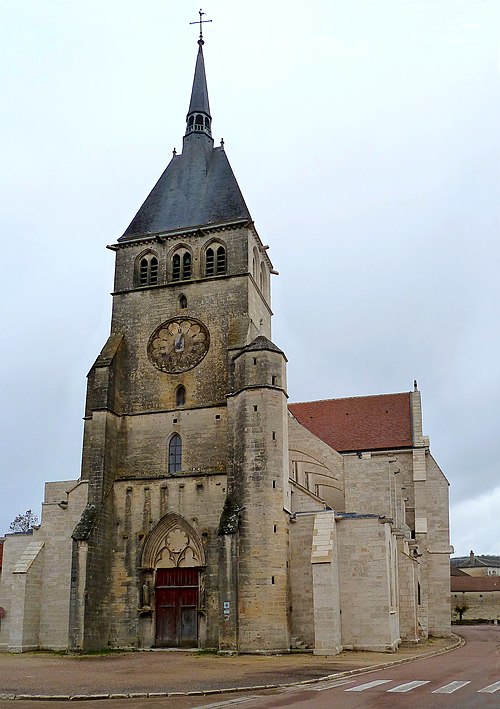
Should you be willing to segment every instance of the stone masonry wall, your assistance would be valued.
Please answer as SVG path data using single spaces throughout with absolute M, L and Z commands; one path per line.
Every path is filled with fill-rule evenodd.
M 291 478 L 300 485 L 326 501 L 332 509 L 345 510 L 344 495 L 344 466 L 343 457 L 306 429 L 290 413 L 288 417 L 290 474 Z
M 340 592 L 342 615 L 342 646 L 364 650 L 393 651 L 399 643 L 399 629 L 397 625 L 397 609 L 391 606 L 391 598 L 389 557 L 390 527 L 388 523 L 383 524 L 375 517 L 338 519 L 337 529 L 339 550 L 339 564 Z
M 457 606 L 462 607 L 467 606 L 462 619 L 467 622 L 488 620 L 500 622 L 500 590 L 496 591 L 469 592 L 455 592 L 451 594 L 451 617 L 457 623 L 459 619 L 459 615 L 455 610 Z
M 337 529 L 334 511 L 325 511 L 315 514 L 311 555 L 311 563 L 313 575 L 314 623 L 315 642 L 314 647 L 314 654 L 321 655 L 335 655 L 342 651 L 342 638 L 340 596 L 339 567 L 337 535 Z
M 426 462 L 427 477 L 426 484 L 427 534 L 426 560 L 428 572 L 428 626 L 430 635 L 440 637 L 448 637 L 451 632 L 448 602 L 450 571 L 449 500 L 449 487 L 448 482 L 430 453 L 426 453 Z
M 10 630 L 9 651 L 14 652 L 24 652 L 38 649 L 40 642 L 41 594 L 45 555 L 43 542 L 32 541 L 26 548 L 13 570 L 11 617 L 12 621 Z
M 78 522 L 87 501 L 87 484 L 74 481 L 46 483 L 45 498 L 42 508 L 42 524 L 37 536 L 45 541 L 45 556 L 41 602 L 42 611 L 40 619 L 40 647 L 44 649 L 63 650 L 68 649 L 70 586 L 72 550 L 72 532 Z
M 12 612 L 12 603 L 14 599 L 13 592 L 13 584 L 15 577 L 12 572 L 15 565 L 29 543 L 33 541 L 33 534 L 20 534 L 6 534 L 3 555 L 3 567 L 0 576 L 0 606 L 4 608 L 5 612 L 4 618 L 0 620 L 0 651 L 7 651 L 10 644 L 10 640 L 11 632 L 19 632 L 14 630 Z
M 239 560 L 238 583 L 239 609 L 239 651 L 246 652 L 289 650 L 288 605 L 288 567 L 289 561 L 288 516 L 283 509 L 285 490 L 288 486 L 288 425 L 287 421 L 285 360 L 280 352 L 265 350 L 243 352 L 235 361 L 235 395 L 228 400 L 228 414 L 233 425 L 232 448 L 233 466 L 228 484 L 229 490 L 241 510 L 241 523 L 239 531 Z

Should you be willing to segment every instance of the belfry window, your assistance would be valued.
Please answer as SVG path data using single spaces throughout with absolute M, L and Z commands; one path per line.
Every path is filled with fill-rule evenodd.
M 224 247 L 220 246 L 217 250 L 217 254 L 216 271 L 217 275 L 222 275 L 226 273 L 226 252 Z
M 192 265 L 191 255 L 189 252 L 185 252 L 183 256 L 183 271 L 182 276 L 184 280 L 192 278 L 191 277 L 191 263 Z
M 184 386 L 183 385 L 179 385 L 176 390 L 176 406 L 179 407 L 184 406 L 186 401 L 186 391 Z
M 201 113 L 193 113 L 195 114 L 190 114 L 187 120 L 187 127 L 186 129 L 187 133 L 194 132 L 204 132 L 210 135 L 211 121 L 210 117 Z
M 208 248 L 206 252 L 205 267 L 205 276 L 214 276 L 214 252 L 212 248 Z
M 170 440 L 168 448 L 168 473 L 172 474 L 177 473 L 181 471 L 182 459 L 182 444 L 180 436 L 178 434 L 174 434 Z
M 156 256 L 150 253 L 151 254 L 146 254 L 140 258 L 136 270 L 136 284 L 142 286 L 154 285 L 158 283 L 158 260 Z
M 226 251 L 225 247 L 216 243 L 205 250 L 205 276 L 224 275 L 226 272 Z
M 186 249 L 180 249 L 172 256 L 172 281 L 189 280 L 192 276 L 192 254 Z
M 181 266 L 181 261 L 180 254 L 174 254 L 173 258 L 172 267 L 172 279 L 175 280 L 180 280 Z

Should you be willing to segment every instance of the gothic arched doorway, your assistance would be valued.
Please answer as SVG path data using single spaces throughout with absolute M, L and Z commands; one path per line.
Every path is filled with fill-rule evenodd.
M 205 563 L 204 551 L 199 536 L 187 522 L 176 514 L 171 513 L 164 517 L 151 532 L 145 544 L 142 561 L 142 571 L 150 570 L 154 587 L 154 600 L 153 605 L 155 618 L 155 647 L 196 647 L 198 643 L 198 613 L 202 583 L 201 577 Z

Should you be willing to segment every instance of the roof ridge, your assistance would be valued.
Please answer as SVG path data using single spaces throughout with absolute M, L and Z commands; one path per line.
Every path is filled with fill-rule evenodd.
M 397 396 L 408 395 L 412 392 L 395 392 L 391 393 L 368 395 L 362 395 L 346 397 L 333 398 L 312 400 L 296 402 L 292 402 L 288 405 L 307 404 L 320 403 L 332 401 L 347 401 L 351 400 L 356 399 L 380 398 L 390 396 Z

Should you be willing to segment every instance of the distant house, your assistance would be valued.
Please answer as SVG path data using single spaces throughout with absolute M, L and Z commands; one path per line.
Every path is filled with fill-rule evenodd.
M 500 576 L 500 558 L 497 556 L 490 556 L 484 555 L 476 556 L 471 549 L 469 557 L 460 557 L 451 559 L 452 569 L 458 569 L 469 576 L 476 577 L 483 577 Z

